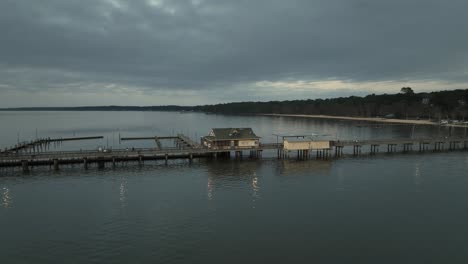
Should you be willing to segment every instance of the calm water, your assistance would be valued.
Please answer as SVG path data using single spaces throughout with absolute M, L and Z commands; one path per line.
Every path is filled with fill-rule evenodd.
M 196 160 L 191 164 L 184 161 L 173 161 L 167 166 L 158 162 L 148 162 L 143 166 L 128 164 L 102 170 L 95 168 L 86 171 L 79 167 L 63 167 L 60 172 L 53 172 L 46 168 L 36 168 L 26 176 L 18 171 L 0 170 L 0 263 L 289 263 L 293 262 L 340 263 L 467 263 L 468 256 L 468 152 L 417 155 L 381 155 L 377 157 L 348 158 L 331 161 L 280 161 L 267 157 L 263 160 Z M 105 136 L 103 140 L 63 144 L 56 149 L 95 148 L 99 145 L 113 147 L 151 147 L 153 142 L 129 142 L 119 145 L 118 136 L 168 135 L 182 132 L 195 138 L 205 135 L 211 127 L 252 127 L 264 142 L 276 142 L 275 133 L 295 133 L 314 132 L 330 138 L 353 139 L 410 137 L 453 134 L 463 135 L 465 131 L 434 127 L 389 125 L 290 118 L 220 116 L 216 115 L 145 112 L 0 112 L 1 129 L 0 146 L 5 147 L 20 141 L 38 137 Z

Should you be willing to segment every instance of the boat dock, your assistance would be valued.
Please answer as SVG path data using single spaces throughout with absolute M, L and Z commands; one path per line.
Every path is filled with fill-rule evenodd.
M 68 141 L 74 141 L 89 140 L 102 139 L 102 136 L 94 136 L 92 137 L 82 137 L 60 138 L 43 138 L 28 142 L 20 142 L 13 146 L 2 151 L 0 149 L 0 153 L 23 152 L 33 152 L 47 150 L 50 145 L 54 143 L 62 143 Z

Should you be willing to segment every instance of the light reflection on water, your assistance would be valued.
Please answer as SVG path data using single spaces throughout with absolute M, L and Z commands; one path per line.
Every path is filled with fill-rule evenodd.
M 213 198 L 213 188 L 214 190 L 212 179 L 210 178 L 208 178 L 207 189 L 207 195 L 209 200 L 212 200 Z
M 12 200 L 10 192 L 10 189 L 6 187 L 3 187 L 1 191 L 2 191 L 2 207 L 5 208 L 9 208 L 11 206 Z
M 127 183 L 125 178 L 121 179 L 119 191 L 120 191 L 119 201 L 120 199 L 121 207 L 123 208 L 127 206 L 127 190 L 126 183 Z
M 258 191 L 259 193 L 260 188 L 257 175 L 256 174 L 255 172 L 252 178 L 252 188 L 254 196 L 258 198 L 259 196 Z
M 420 169 L 420 165 L 417 161 L 415 164 L 414 178 L 414 182 L 417 191 L 422 191 L 421 188 L 422 182 L 423 184 L 423 179 L 421 175 Z

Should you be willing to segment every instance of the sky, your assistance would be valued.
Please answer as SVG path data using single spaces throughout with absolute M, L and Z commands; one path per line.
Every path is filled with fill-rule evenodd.
M 324 98 L 366 94 L 397 93 L 403 87 L 410 86 L 417 92 L 468 88 L 468 1 L 462 0 L 197 0 L 0 0 L 0 107 L 116 105 L 193 105 L 243 101 L 259 101 Z

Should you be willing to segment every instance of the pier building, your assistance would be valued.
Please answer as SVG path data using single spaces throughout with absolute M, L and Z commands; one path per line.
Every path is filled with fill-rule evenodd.
M 260 137 L 255 134 L 251 128 L 212 128 L 208 136 L 202 137 L 202 145 L 209 149 L 247 149 L 258 148 L 259 144 Z

